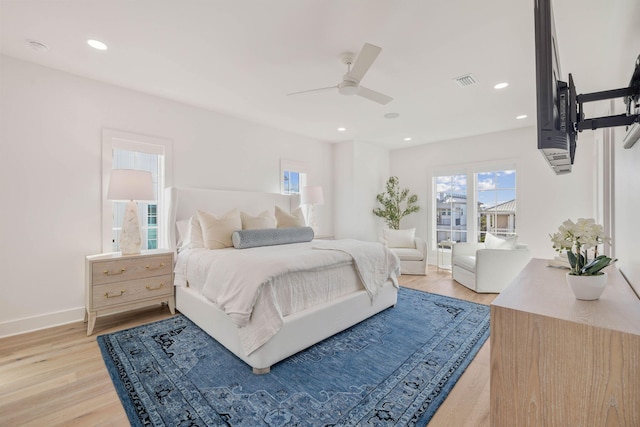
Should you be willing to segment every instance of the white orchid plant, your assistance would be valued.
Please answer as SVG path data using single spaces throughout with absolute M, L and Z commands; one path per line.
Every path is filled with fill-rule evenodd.
M 567 255 L 571 269 L 570 275 L 588 276 L 599 275 L 603 274 L 601 270 L 616 261 L 605 255 L 598 255 L 598 246 L 601 244 L 610 243 L 611 239 L 605 236 L 603 227 L 595 223 L 595 219 L 589 219 L 579 218 L 575 223 L 570 220 L 564 221 L 556 233 L 550 236 L 553 243 L 553 247 L 557 252 L 567 251 Z M 588 252 L 592 248 L 594 253 L 592 260 L 588 260 Z

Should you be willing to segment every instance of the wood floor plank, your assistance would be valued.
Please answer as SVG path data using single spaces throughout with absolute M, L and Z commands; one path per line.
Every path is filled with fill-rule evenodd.
M 80 322 L 0 339 L 0 426 L 120 426 L 128 424 L 128 420 L 106 369 L 95 336 L 171 317 L 167 307 L 159 305 L 130 312 L 97 318 L 93 336 L 86 337 L 86 324 Z M 487 341 L 429 423 L 429 427 L 450 426 L 489 426 L 489 342 Z M 494 294 L 478 294 L 453 281 L 449 272 L 430 265 L 427 276 L 402 276 L 399 283 L 403 286 L 489 305 L 497 295 Z

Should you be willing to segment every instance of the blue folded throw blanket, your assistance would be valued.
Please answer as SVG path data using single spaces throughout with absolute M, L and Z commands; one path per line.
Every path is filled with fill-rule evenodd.
M 268 246 L 312 241 L 314 237 L 314 230 L 310 227 L 293 227 L 291 228 L 278 228 L 260 229 L 238 230 L 234 231 L 232 235 L 232 241 L 235 248 L 240 249 L 263 246 Z

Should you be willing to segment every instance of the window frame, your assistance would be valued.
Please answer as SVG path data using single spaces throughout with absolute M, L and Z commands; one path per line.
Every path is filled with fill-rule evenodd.
M 117 149 L 161 155 L 162 159 L 159 166 L 160 170 L 158 198 L 157 202 L 157 225 L 158 231 L 157 235 L 158 247 L 162 246 L 162 242 L 166 242 L 165 232 L 166 228 L 166 210 L 163 189 L 172 186 L 173 180 L 172 171 L 173 141 L 169 139 L 133 133 L 111 129 L 102 129 L 102 234 L 102 252 L 108 253 L 113 251 L 112 236 L 113 202 L 107 199 L 108 185 L 113 164 L 113 150 Z
M 442 170 L 435 173 L 431 176 L 432 186 L 432 195 L 431 199 L 432 205 L 432 214 L 433 222 L 432 231 L 434 246 L 434 250 L 438 245 L 438 231 L 444 231 L 442 230 L 438 230 L 438 206 L 436 200 L 438 193 L 436 178 L 441 177 L 447 177 L 464 175 L 466 177 L 467 207 L 466 206 L 467 215 L 468 217 L 469 191 L 470 190 L 467 170 L 456 169 L 454 170 Z M 453 218 L 453 211 L 452 206 L 451 206 L 443 211 L 445 217 Z M 468 242 L 469 230 L 469 222 L 467 219 L 467 226 L 464 232 L 466 234 Z M 450 234 L 454 231 L 449 230 Z M 450 223 L 450 227 L 454 226 Z
M 514 218 L 518 217 L 517 213 L 518 205 L 517 199 L 518 187 L 518 172 L 515 167 L 497 167 L 492 168 L 485 168 L 474 171 L 474 191 L 477 201 L 480 190 L 478 188 L 478 174 L 495 173 L 509 171 L 514 171 L 514 187 L 512 188 L 500 187 L 482 191 L 491 191 L 498 194 L 500 191 L 513 190 L 516 209 L 514 214 Z M 475 242 L 485 242 L 482 238 L 482 231 L 478 227 Z M 479 210 L 474 219 L 476 222 L 476 226 L 478 226 L 478 221 L 480 221 Z M 512 233 L 505 235 L 515 235 L 516 231 L 515 224 Z M 497 223 L 497 213 L 494 213 L 494 218 Z M 485 231 L 485 235 L 489 230 Z M 493 201 L 497 203 L 497 200 Z M 498 235 L 502 235 L 499 232 Z
M 299 190 L 301 190 L 303 186 L 307 185 L 309 173 L 309 166 L 307 162 L 297 161 L 293 160 L 281 159 L 280 164 L 280 176 L 279 180 L 280 184 L 280 194 L 299 194 L 301 191 L 295 192 L 285 191 L 284 176 L 287 171 L 291 172 L 295 172 L 299 174 Z
M 436 177 L 441 176 L 466 175 L 467 179 L 467 205 L 466 209 L 467 221 L 467 242 L 478 242 L 479 237 L 478 222 L 477 185 L 478 187 L 477 174 L 491 172 L 509 170 L 514 170 L 516 175 L 515 187 L 516 203 L 516 211 L 515 218 L 519 217 L 518 211 L 521 204 L 517 202 L 522 184 L 521 173 L 517 159 L 504 159 L 499 161 L 463 164 L 439 168 L 433 170 L 430 176 L 431 183 L 430 188 L 432 193 L 430 198 L 432 205 L 430 230 L 433 237 L 431 240 L 431 250 L 436 251 L 438 246 L 437 237 L 437 207 L 435 201 L 437 194 L 436 181 Z

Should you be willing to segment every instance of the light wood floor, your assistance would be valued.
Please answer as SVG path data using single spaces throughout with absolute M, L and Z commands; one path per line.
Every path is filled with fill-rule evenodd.
M 104 364 L 95 336 L 170 317 L 168 308 L 158 306 L 127 313 L 98 318 L 92 337 L 86 337 L 86 325 L 80 322 L 7 338 L 0 339 L 0 426 L 127 426 L 128 421 Z M 430 422 L 428 427 L 489 426 L 489 342 L 487 341 Z M 449 272 L 430 267 L 428 276 L 402 276 L 400 282 L 402 286 L 455 297 L 484 304 L 490 304 L 497 295 L 489 294 L 476 294 L 453 281 Z

